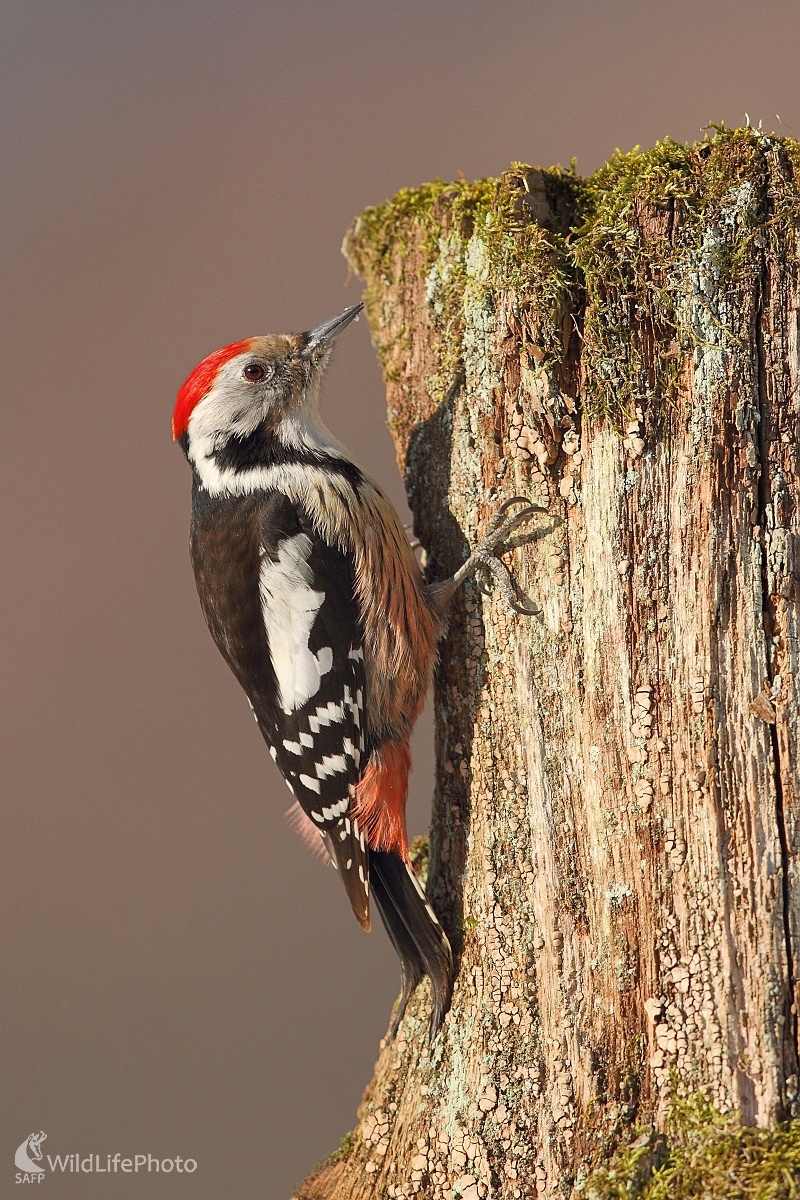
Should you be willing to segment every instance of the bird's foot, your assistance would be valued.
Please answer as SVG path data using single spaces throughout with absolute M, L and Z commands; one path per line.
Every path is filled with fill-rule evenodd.
M 515 583 L 509 571 L 496 554 L 497 547 L 501 546 L 515 530 L 538 513 L 548 510 L 532 504 L 524 497 L 515 496 L 503 502 L 493 516 L 482 540 L 454 578 L 459 582 L 479 566 L 484 566 L 492 574 L 509 606 L 518 613 L 529 616 L 538 615 L 541 611 L 528 597 L 524 597 L 528 604 L 520 604 L 515 597 Z M 511 509 L 521 504 L 526 507 L 515 513 L 510 513 Z
M 537 514 L 548 510 L 540 506 L 531 504 L 525 497 L 515 496 L 503 502 L 492 517 L 486 532 L 479 544 L 467 560 L 450 579 L 434 585 L 431 589 L 437 603 L 443 609 L 463 581 L 480 567 L 486 568 L 496 580 L 502 594 L 512 609 L 520 614 L 529 616 L 540 615 L 540 609 L 526 596 L 527 605 L 520 604 L 516 598 L 514 581 L 508 569 L 497 555 L 497 550 L 517 528 Z M 526 506 L 515 513 L 510 513 L 510 509 L 521 504 Z

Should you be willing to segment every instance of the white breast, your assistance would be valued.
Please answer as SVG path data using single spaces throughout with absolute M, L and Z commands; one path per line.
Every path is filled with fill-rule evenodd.
M 278 562 L 263 556 L 259 578 L 262 612 L 269 644 L 270 654 L 280 690 L 280 702 L 284 712 L 289 713 L 299 708 L 319 690 L 321 677 L 331 669 L 334 660 L 331 647 L 323 647 L 315 654 L 309 649 L 309 638 L 315 619 L 324 600 L 324 593 L 312 588 L 313 576 L 308 562 L 312 541 L 303 533 L 285 540 L 280 545 Z

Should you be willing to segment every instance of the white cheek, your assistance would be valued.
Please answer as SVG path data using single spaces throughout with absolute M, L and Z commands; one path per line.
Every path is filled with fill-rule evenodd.
M 217 387 L 197 405 L 190 418 L 189 424 L 190 442 L 199 452 L 201 448 L 205 454 L 212 453 L 221 439 L 233 435 L 246 436 L 254 432 L 264 420 L 265 406 L 262 399 L 254 391 L 252 396 L 242 395 L 239 389 Z

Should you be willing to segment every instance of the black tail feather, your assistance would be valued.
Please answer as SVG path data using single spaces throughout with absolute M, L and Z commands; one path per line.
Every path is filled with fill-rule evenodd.
M 431 979 L 432 1007 L 430 1026 L 430 1041 L 434 1039 L 449 1007 L 453 988 L 453 960 L 449 942 L 410 867 L 394 852 L 372 851 L 368 855 L 372 895 L 389 936 L 401 960 L 401 997 L 389 1034 L 393 1037 L 404 1014 L 408 1000 L 424 974 Z
M 404 922 L 398 919 L 397 912 L 390 896 L 383 883 L 380 874 L 376 871 L 371 873 L 372 898 L 401 963 L 401 995 L 390 1027 L 388 1036 L 393 1039 L 405 1013 L 408 1001 L 425 973 L 424 964 L 414 942 L 408 933 Z

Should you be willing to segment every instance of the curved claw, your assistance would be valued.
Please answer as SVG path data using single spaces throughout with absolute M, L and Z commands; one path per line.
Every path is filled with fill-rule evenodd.
M 491 518 L 485 534 L 477 548 L 451 578 L 432 585 L 428 589 L 429 598 L 437 611 L 443 614 L 450 599 L 461 584 L 480 565 L 487 567 L 497 580 L 504 597 L 512 609 L 521 615 L 540 616 L 542 611 L 535 607 L 524 607 L 515 599 L 513 578 L 507 568 L 496 556 L 495 549 L 518 526 L 536 514 L 550 512 L 547 508 L 533 504 L 525 497 L 515 496 L 504 501 Z M 525 505 L 524 509 L 511 516 L 507 515 L 512 507 L 519 504 Z
M 515 583 L 507 567 L 496 557 L 495 549 L 514 529 L 537 513 L 549 511 L 543 507 L 531 504 L 527 497 L 515 496 L 504 501 L 493 515 L 483 539 L 473 558 L 488 568 L 497 582 L 505 600 L 513 610 L 521 615 L 532 616 L 541 615 L 541 610 L 534 606 L 527 596 L 528 606 L 520 604 L 515 597 Z M 520 504 L 525 506 L 522 510 L 511 516 L 507 515 L 510 509 Z
M 504 523 L 504 518 L 511 507 L 517 504 L 526 505 L 525 510 L 508 519 L 508 526 L 512 527 L 526 519 L 534 513 L 548 510 L 536 505 L 532 505 L 526 497 L 516 496 L 504 501 L 495 512 L 489 523 L 486 536 L 489 537 L 499 529 Z
M 527 497 L 519 496 L 515 496 L 505 500 L 498 508 L 496 516 L 503 516 L 514 504 L 523 504 L 527 506 L 532 510 L 545 511 L 541 506 L 532 505 Z
M 524 597 L 532 607 L 526 607 L 518 603 L 514 594 L 514 585 L 512 576 L 504 564 L 497 559 L 487 557 L 483 562 L 494 576 L 506 601 L 512 609 L 521 615 L 532 616 L 541 616 L 541 609 L 535 607 L 529 597 Z
M 524 497 L 513 497 L 502 504 L 491 519 L 480 545 L 482 549 L 492 549 L 521 524 L 539 512 L 548 512 L 545 508 L 533 505 Z M 510 507 L 518 502 L 527 505 L 522 511 L 510 516 L 506 516 Z
M 519 526 L 536 514 L 549 511 L 547 509 L 539 506 L 529 506 L 508 519 L 504 522 L 502 527 L 504 536 L 509 534 Z

